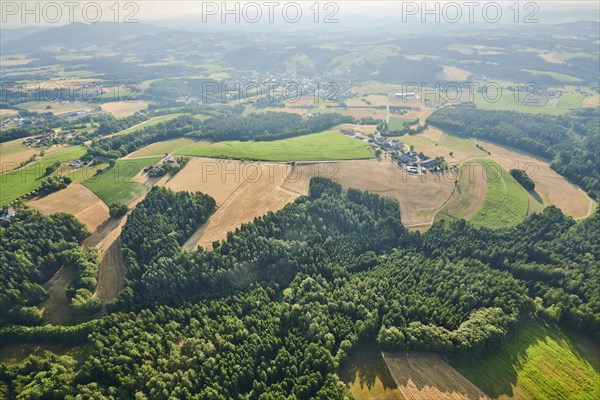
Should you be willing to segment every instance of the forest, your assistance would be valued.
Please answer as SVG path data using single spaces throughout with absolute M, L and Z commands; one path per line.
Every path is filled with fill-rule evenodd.
M 339 184 L 323 178 L 312 178 L 309 193 L 275 213 L 269 213 L 228 234 L 225 240 L 213 244 L 213 248 L 187 252 L 179 246 L 215 209 L 214 199 L 205 195 L 154 188 L 131 213 L 121 235 L 128 285 L 109 307 L 110 316 L 77 326 L 7 327 L 0 330 L 0 340 L 5 343 L 31 340 L 88 344 L 87 357 L 82 361 L 49 353 L 12 365 L 0 365 L 0 391 L 12 397 L 17 393 L 31 397 L 62 398 L 75 395 L 99 398 L 257 398 L 342 399 L 349 394 L 335 372 L 360 341 L 375 342 L 386 351 L 407 349 L 460 353 L 497 347 L 522 316 L 531 312 L 592 334 L 597 334 L 600 314 L 599 282 L 600 248 L 596 240 L 600 231 L 600 211 L 578 224 L 552 206 L 513 228 L 494 230 L 472 227 L 464 221 L 437 224 L 425 234 L 408 232 L 400 223 L 400 205 L 394 200 L 353 189 L 343 190 Z M 20 235 L 10 232 L 8 243 L 19 242 Z
M 271 112 L 241 116 L 229 112 L 227 118 L 212 117 L 203 122 L 191 116 L 186 115 L 126 134 L 113 136 L 105 139 L 94 140 L 88 150 L 88 155 L 92 157 L 111 158 L 120 158 L 140 148 L 153 143 L 173 138 L 186 137 L 216 141 L 231 140 L 254 140 L 258 141 L 275 140 L 317 132 L 323 131 L 341 123 L 352 122 L 354 118 L 333 114 L 317 115 L 306 119 L 296 114 Z
M 592 198 L 597 199 L 600 195 L 600 129 L 600 109 L 584 109 L 561 116 L 522 113 L 511 111 L 480 110 L 468 105 L 438 109 L 426 120 L 430 124 L 458 135 L 483 139 L 514 147 L 538 156 L 552 160 L 550 166 L 559 173 L 582 187 Z
M 17 207 L 14 217 L 0 225 L 0 266 L 0 274 L 3 284 L 0 288 L 0 327 L 10 323 L 27 325 L 41 323 L 41 314 L 36 305 L 47 299 L 49 293 L 40 285 L 49 279 L 69 258 L 74 262 L 79 261 L 74 252 L 80 253 L 80 244 L 88 234 L 87 229 L 71 215 L 61 213 L 46 217 L 26 207 Z

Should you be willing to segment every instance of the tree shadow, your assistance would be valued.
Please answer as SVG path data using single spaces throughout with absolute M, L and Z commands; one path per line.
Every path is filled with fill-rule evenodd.
M 529 190 L 528 192 L 532 197 L 534 200 L 540 204 L 543 204 L 543 201 L 537 192 L 536 192 L 534 188 L 533 190 Z
M 377 382 L 381 382 L 385 390 L 397 389 L 397 386 L 386 365 L 382 357 L 381 352 L 374 343 L 364 343 L 358 345 L 349 358 L 340 368 L 339 376 L 342 381 L 348 384 L 352 384 L 358 381 L 361 387 L 373 388 Z

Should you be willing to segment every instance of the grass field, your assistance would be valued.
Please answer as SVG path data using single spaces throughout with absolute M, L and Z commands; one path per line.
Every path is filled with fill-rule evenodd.
M 108 205 L 115 203 L 128 204 L 148 190 L 149 190 L 149 185 L 136 181 L 133 177 L 146 167 L 154 165 L 160 161 L 161 157 L 143 158 L 132 160 L 118 160 L 114 167 L 101 174 L 88 178 L 81 183 L 91 190 Z
M 522 71 L 527 72 L 535 76 L 536 75 L 546 75 L 551 77 L 561 82 L 568 83 L 574 83 L 579 82 L 582 80 L 581 79 L 568 75 L 560 73 L 548 71 L 528 70 L 527 69 Z
M 579 342 L 568 336 L 557 327 L 538 320 L 530 319 L 521 325 L 514 335 L 508 338 L 498 351 L 477 355 L 476 359 L 470 358 L 451 358 L 451 363 L 455 368 L 492 398 L 549 399 L 594 400 L 600 398 L 600 373 L 595 359 L 582 348 Z
M 584 96 L 580 94 L 574 93 L 571 94 L 567 93 L 562 96 L 557 105 L 557 108 L 562 109 L 577 109 L 582 107 L 584 99 Z
M 144 147 L 128 155 L 127 158 L 145 157 L 152 156 L 162 156 L 175 152 L 196 142 L 195 140 L 187 138 L 180 138 L 154 143 Z
M 485 110 L 499 110 L 516 111 L 525 113 L 546 114 L 564 114 L 568 112 L 568 109 L 555 107 L 553 103 L 549 102 L 544 106 L 527 105 L 515 100 L 513 91 L 507 88 L 503 88 L 501 97 L 496 101 L 497 94 L 491 88 L 487 101 L 481 93 L 475 93 L 474 99 L 476 107 Z
M 83 147 L 70 147 L 46 155 L 37 161 L 23 168 L 5 173 L 0 175 L 0 204 L 6 204 L 37 188 L 46 177 L 44 177 L 46 167 L 56 162 L 64 162 L 77 159 L 84 155 L 86 151 Z
M 507 227 L 515 225 L 523 220 L 528 215 L 528 195 L 525 189 L 503 168 L 495 162 L 489 159 L 479 159 L 478 162 L 483 168 L 476 172 L 483 173 L 487 183 L 487 191 L 485 199 L 483 203 L 471 216 L 468 220 L 474 225 L 495 228 Z
M 360 400 L 372 399 L 391 400 L 404 400 L 404 399 L 392 377 L 381 355 L 381 351 L 373 344 L 361 344 L 352 353 L 347 361 L 340 366 L 339 376 L 341 381 L 347 384 L 355 399 Z
M 282 140 L 258 142 L 250 141 L 245 142 L 235 141 L 220 142 L 211 144 L 201 143 L 187 147 L 175 153 L 179 155 L 215 157 L 227 157 L 241 159 L 247 159 L 271 161 L 295 161 L 361 159 L 374 158 L 366 143 L 357 139 L 351 138 L 334 131 L 324 131 L 324 132 L 301 136 Z

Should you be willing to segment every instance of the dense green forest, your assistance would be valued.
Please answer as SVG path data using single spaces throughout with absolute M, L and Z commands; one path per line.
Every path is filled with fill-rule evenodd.
M 400 224 L 400 208 L 396 201 L 353 189 L 343 192 L 339 184 L 322 178 L 312 178 L 309 193 L 275 213 L 269 213 L 227 235 L 227 239 L 213 245 L 214 250 L 183 251 L 179 245 L 214 211 L 215 201 L 208 196 L 156 188 L 131 212 L 122 234 L 128 286 L 110 306 L 111 315 L 96 321 L 71 327 L 7 327 L 0 331 L 0 340 L 7 342 L 30 340 L 90 343 L 84 360 L 52 355 L 32 356 L 18 365 L 0 365 L 0 389 L 10 396 L 61 398 L 71 395 L 100 398 L 268 398 L 331 399 L 349 396 L 335 371 L 360 341 L 376 341 L 381 348 L 393 350 L 410 349 L 451 352 L 467 352 L 497 346 L 524 313 L 536 310 L 542 315 L 591 333 L 598 333 L 599 301 L 598 295 L 600 212 L 577 224 L 552 206 L 514 228 L 495 230 L 470 227 L 465 221 L 436 225 L 425 234 L 411 233 Z
M 263 113 L 255 113 L 244 116 L 233 116 L 227 119 L 211 118 L 204 122 L 199 137 L 216 141 L 229 140 L 254 140 L 258 141 L 283 139 L 295 136 L 327 130 L 338 124 L 353 122 L 354 118 L 332 113 L 314 115 L 306 118 L 294 113 L 267 112 Z
M 600 197 L 600 109 L 584 109 L 562 116 L 523 113 L 508 111 L 481 110 L 471 106 L 440 108 L 427 119 L 428 123 L 459 135 L 487 140 L 514 147 L 551 160 L 551 167 L 559 173 L 581 186 L 594 199 Z
M 35 306 L 47 298 L 49 293 L 40 285 L 46 281 L 68 260 L 75 262 L 79 260 L 74 253 L 79 251 L 79 245 L 88 234 L 87 229 L 70 214 L 55 214 L 49 218 L 23 206 L 17 209 L 14 217 L 4 221 L 0 228 L 0 277 L 3 283 L 0 287 L 0 326 L 10 323 L 36 324 L 41 322 L 41 313 Z M 92 290 L 96 287 L 95 280 L 89 283 Z

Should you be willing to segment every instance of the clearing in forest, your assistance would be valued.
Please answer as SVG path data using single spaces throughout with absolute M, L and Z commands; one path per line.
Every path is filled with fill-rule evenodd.
M 384 360 L 398 388 L 405 400 L 486 400 L 490 398 L 462 375 L 443 360 L 436 354 L 430 353 L 405 352 L 401 353 L 384 353 Z

